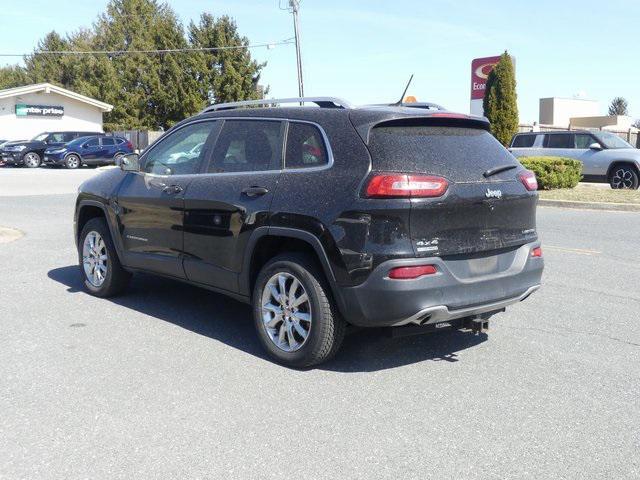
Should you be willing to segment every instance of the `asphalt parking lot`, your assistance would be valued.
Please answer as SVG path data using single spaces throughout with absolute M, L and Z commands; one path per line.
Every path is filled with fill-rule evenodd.
M 150 276 L 136 276 L 127 295 L 109 300 L 95 299 L 82 291 L 72 236 L 72 214 L 77 183 L 96 171 L 0 169 L 0 227 L 12 227 L 25 235 L 0 244 L 0 478 L 106 478 L 295 478 L 420 479 L 591 478 L 640 479 L 640 295 L 638 288 L 640 213 L 540 208 L 538 221 L 547 264 L 542 291 L 493 319 L 488 335 L 446 332 L 425 336 L 390 339 L 377 330 L 350 336 L 335 360 L 316 369 L 296 372 L 268 361 L 254 336 L 249 307 L 209 292 Z

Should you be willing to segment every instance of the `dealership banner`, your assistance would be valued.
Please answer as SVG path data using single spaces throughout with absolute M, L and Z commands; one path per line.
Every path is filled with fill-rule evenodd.
M 16 104 L 15 109 L 16 116 L 52 116 L 59 117 L 64 115 L 64 107 L 62 106 L 28 105 L 30 104 Z

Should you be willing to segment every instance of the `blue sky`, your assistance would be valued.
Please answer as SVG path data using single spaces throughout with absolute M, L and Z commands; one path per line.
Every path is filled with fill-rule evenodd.
M 339 96 L 357 103 L 372 103 L 397 100 L 411 72 L 416 75 L 409 92 L 420 100 L 440 103 L 452 110 L 469 112 L 470 61 L 476 57 L 497 55 L 506 49 L 516 57 L 520 117 L 522 122 L 538 120 L 538 98 L 552 96 L 572 96 L 580 92 L 588 98 L 600 100 L 603 115 L 613 96 L 624 96 L 629 102 L 632 115 L 640 117 L 640 33 L 640 2 L 628 0 L 588 1 L 538 1 L 382 0 L 302 0 L 300 17 L 306 94 Z M 0 53 L 29 52 L 47 31 L 70 32 L 82 26 L 89 26 L 106 4 L 106 0 L 0 0 L 3 24 L 0 34 Z M 205 10 L 216 15 L 229 14 L 237 20 L 240 31 L 254 43 L 272 42 L 294 36 L 291 15 L 278 8 L 278 0 L 170 0 L 170 4 L 185 24 Z M 259 61 L 268 61 L 261 82 L 271 87 L 270 97 L 297 96 L 295 50 L 291 44 L 270 50 L 259 49 L 252 52 Z M 0 58 L 1 63 L 12 63 L 16 59 Z

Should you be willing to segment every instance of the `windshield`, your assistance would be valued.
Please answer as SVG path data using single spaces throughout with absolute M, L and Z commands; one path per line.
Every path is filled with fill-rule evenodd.
M 598 139 L 606 148 L 610 149 L 614 149 L 633 148 L 631 145 L 621 138 L 614 134 L 607 132 L 598 132 L 594 134 Z
M 47 133 L 42 133 L 32 138 L 32 141 L 43 141 L 47 138 L 49 134 Z

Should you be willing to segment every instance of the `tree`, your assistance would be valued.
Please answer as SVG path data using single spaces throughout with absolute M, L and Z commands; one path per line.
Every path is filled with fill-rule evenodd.
M 608 112 L 610 116 L 628 116 L 628 103 L 626 99 L 622 97 L 615 97 L 610 104 Z
M 33 53 L 24 58 L 25 67 L 16 66 L 0 68 L 0 87 L 6 88 L 30 83 L 49 82 L 114 105 L 113 110 L 105 115 L 105 130 L 169 128 L 177 122 L 200 111 L 210 100 L 227 101 L 254 98 L 258 96 L 256 87 L 263 65 L 255 62 L 246 48 L 230 49 L 207 52 L 171 52 L 161 53 L 148 51 L 207 47 L 248 46 L 248 39 L 239 34 L 236 23 L 229 17 L 216 18 L 208 14 L 203 14 L 198 25 L 190 22 L 188 36 L 174 11 L 165 3 L 158 0 L 110 0 L 104 13 L 99 16 L 91 29 L 83 29 L 63 37 L 54 31 L 47 34 L 39 42 Z M 129 52 L 134 50 L 144 52 L 83 55 L 45 53 L 49 51 L 88 51 Z
M 248 49 L 244 48 L 232 48 L 195 54 L 194 60 L 200 86 L 200 94 L 212 102 L 222 102 L 235 101 L 260 98 L 257 86 L 261 71 L 264 67 L 265 63 L 260 64 L 253 60 Z M 202 13 L 198 24 L 191 22 L 188 29 L 189 44 L 194 48 L 211 48 L 249 46 L 249 40 L 239 34 L 235 21 L 226 15 L 217 19 L 210 14 Z
M 12 88 L 15 87 L 22 86 L 31 82 L 25 70 L 19 66 L 15 65 L 11 66 L 0 67 L 0 89 Z
M 484 100 L 483 105 L 485 115 L 491 123 L 491 132 L 504 146 L 508 145 L 512 138 L 518 131 L 518 124 L 519 118 L 518 114 L 515 73 L 512 60 L 509 54 L 505 51 L 502 55 L 498 63 L 491 72 L 487 80 Z

